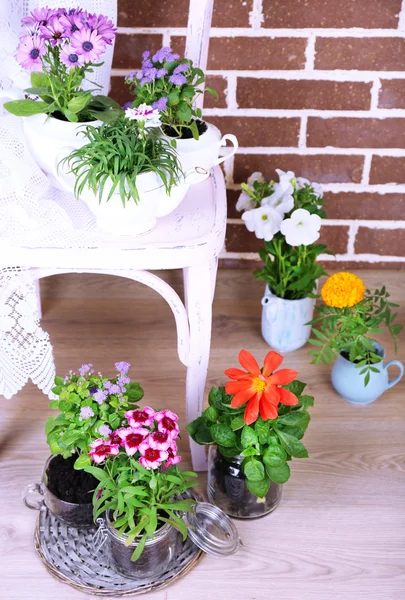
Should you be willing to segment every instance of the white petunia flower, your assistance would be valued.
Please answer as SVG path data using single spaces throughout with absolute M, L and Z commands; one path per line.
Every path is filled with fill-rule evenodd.
M 159 111 L 144 103 L 138 107 L 134 108 L 127 108 L 125 112 L 125 117 L 130 120 L 134 120 L 138 121 L 143 122 L 145 128 L 160 127 L 161 124 Z
M 260 182 L 264 181 L 264 178 L 262 173 L 260 172 L 253 172 L 249 178 L 247 180 L 247 184 L 250 189 L 253 189 L 253 185 L 255 181 L 260 181 Z
M 294 200 L 293 196 L 294 188 L 292 181 L 296 177 L 292 171 L 285 172 L 277 168 L 276 171 L 279 176 L 280 181 L 275 183 L 272 188 L 273 192 L 270 196 L 265 197 L 262 201 L 262 205 L 267 205 L 273 208 L 283 216 L 286 213 L 291 211 L 294 207 Z
M 321 225 L 321 219 L 318 215 L 310 214 L 306 209 L 297 209 L 292 214 L 290 218 L 286 219 L 281 223 L 280 230 L 285 237 L 287 243 L 292 246 L 297 246 L 302 245 L 306 246 L 315 242 L 320 236 L 319 230 Z
M 248 230 L 255 233 L 255 234 L 258 239 L 263 239 L 266 241 L 271 241 L 274 235 L 280 231 L 280 226 L 282 222 L 282 216 L 275 210 L 271 207 L 267 206 L 261 206 L 261 207 L 245 212 L 242 217 Z
M 251 210 L 256 207 L 256 203 L 249 195 L 246 191 L 242 190 L 240 195 L 236 204 L 236 210 L 239 212 Z M 253 172 L 247 181 L 247 186 L 252 190 L 254 189 L 253 185 L 255 181 L 264 181 L 263 173 L 259 172 Z
M 323 197 L 323 191 L 322 187 L 319 183 L 313 182 L 315 183 L 311 183 L 308 179 L 301 177 L 297 177 L 296 180 L 296 186 L 297 190 L 303 189 L 307 186 L 311 186 L 315 195 L 320 199 Z

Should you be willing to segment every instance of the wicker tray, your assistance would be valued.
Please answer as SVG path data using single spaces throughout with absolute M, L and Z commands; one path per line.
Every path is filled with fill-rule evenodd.
M 183 544 L 169 569 L 157 579 L 134 580 L 126 578 L 116 573 L 109 563 L 107 543 L 100 548 L 95 539 L 96 527 L 78 529 L 64 524 L 55 518 L 45 507 L 40 513 L 34 536 L 35 549 L 48 571 L 57 579 L 84 593 L 102 596 L 134 596 L 164 588 L 182 577 L 196 565 L 201 559 L 203 552 L 189 539 Z

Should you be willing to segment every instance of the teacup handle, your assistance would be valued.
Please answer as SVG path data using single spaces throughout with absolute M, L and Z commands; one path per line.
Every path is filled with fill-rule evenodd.
M 43 496 L 43 492 L 41 484 L 37 483 L 33 484 L 29 484 L 25 489 L 23 493 L 23 501 L 26 507 L 33 510 L 40 510 L 45 504 Z M 35 495 L 39 495 L 41 497 L 35 499 Z M 31 500 L 30 496 L 34 496 Z
M 226 134 L 221 138 L 220 145 L 221 146 L 226 146 L 226 144 L 228 140 L 232 143 L 233 147 L 230 153 L 226 154 L 225 156 L 219 157 L 213 166 L 216 166 L 220 164 L 226 160 L 234 155 L 238 149 L 239 146 L 238 141 L 235 135 L 231 134 Z
M 397 366 L 400 370 L 400 374 L 390 382 L 388 384 L 388 388 L 390 388 L 397 384 L 400 381 L 404 374 L 404 366 L 400 361 L 396 360 L 392 360 L 390 361 L 384 365 L 384 369 L 386 370 L 391 366 Z

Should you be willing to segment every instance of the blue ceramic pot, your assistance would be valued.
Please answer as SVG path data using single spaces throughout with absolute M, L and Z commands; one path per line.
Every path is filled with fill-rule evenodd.
M 384 348 L 378 344 L 374 342 L 377 353 L 382 357 L 382 361 L 372 366 L 379 370 L 379 373 L 370 372 L 370 380 L 367 386 L 364 385 L 364 380 L 365 374 L 360 374 L 361 369 L 340 355 L 333 367 L 331 377 L 333 386 L 340 396 L 345 400 L 353 404 L 359 404 L 364 405 L 373 402 L 387 390 L 397 384 L 404 374 L 404 366 L 400 361 L 394 360 L 384 364 L 385 352 Z M 393 380 L 389 382 L 388 371 L 388 367 L 396 365 L 400 370 L 400 374 Z

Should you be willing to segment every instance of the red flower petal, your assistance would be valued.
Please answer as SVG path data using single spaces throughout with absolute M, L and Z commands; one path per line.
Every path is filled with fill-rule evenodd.
M 276 406 L 280 403 L 280 399 L 279 388 L 276 388 L 278 387 L 272 385 L 268 385 L 264 391 L 264 396 L 267 402 L 267 403 L 272 404 Z
M 289 406 L 293 406 L 297 404 L 298 404 L 299 400 L 293 393 L 288 390 L 282 389 L 284 388 L 279 388 L 280 396 L 280 401 L 281 403 Z
M 231 405 L 232 408 L 238 408 L 252 398 L 256 393 L 254 389 L 250 388 L 246 388 L 246 389 L 239 392 L 232 398 Z
M 227 377 L 231 379 L 238 380 L 248 378 L 250 378 L 249 374 L 237 368 L 229 368 L 224 372 Z
M 280 366 L 283 361 L 283 357 L 278 353 L 274 351 L 271 351 L 266 354 L 264 361 L 263 374 L 264 377 L 267 377 Z
M 262 397 L 261 401 L 260 402 L 260 414 L 263 419 L 263 420 L 276 419 L 278 415 L 278 411 L 276 406 L 267 402 L 265 397 Z
M 230 381 L 225 384 L 225 389 L 226 393 L 231 395 L 236 394 L 244 390 L 248 389 L 252 389 L 252 393 L 256 393 L 253 387 L 252 386 L 250 381 Z
M 276 385 L 285 385 L 291 383 L 297 376 L 299 372 L 289 369 L 282 369 L 271 375 L 268 379 L 269 383 Z
M 259 398 L 257 394 L 252 398 L 250 399 L 245 410 L 244 417 L 245 423 L 248 425 L 256 421 L 259 415 Z
M 256 360 L 252 355 L 252 354 L 245 350 L 241 350 L 239 354 L 239 361 L 242 366 L 250 373 L 257 376 L 261 374 L 260 368 Z

